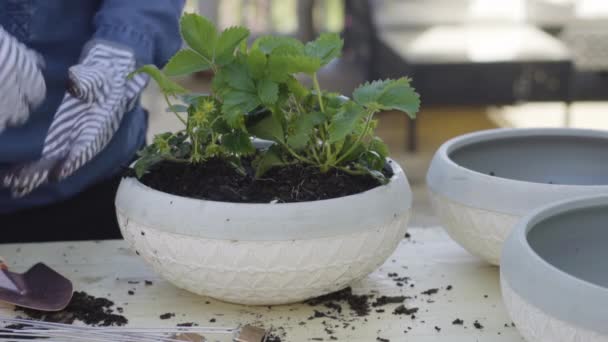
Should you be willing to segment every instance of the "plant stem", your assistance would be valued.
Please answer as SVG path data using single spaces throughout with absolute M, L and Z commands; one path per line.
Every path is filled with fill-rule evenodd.
M 278 142 L 294 157 L 300 161 L 306 163 L 314 165 L 316 165 L 315 163 L 310 160 L 306 158 L 301 156 L 291 149 L 288 145 L 283 142 L 282 142 L 279 140 Z
M 313 82 L 315 90 L 317 94 L 319 105 L 322 112 L 325 113 L 324 105 L 323 102 L 322 95 L 316 72 L 313 75 Z
M 364 175 L 369 173 L 363 170 L 352 170 L 348 168 L 344 167 L 336 167 L 337 169 L 349 174 L 354 175 Z
M 312 150 L 313 157 L 318 164 L 321 164 L 321 162 L 317 153 L 316 148 L 316 143 L 310 146 L 311 152 Z
M 187 127 L 187 122 L 173 109 L 173 105 L 166 94 L 163 94 L 165 100 L 171 110 L 180 121 Z
M 361 140 L 363 137 L 367 135 L 371 124 L 372 118 L 375 112 L 371 111 L 368 115 L 365 127 L 362 133 L 358 136 L 356 140 L 346 152 L 335 161 L 336 165 L 340 163 L 342 161 L 356 149 L 357 145 Z

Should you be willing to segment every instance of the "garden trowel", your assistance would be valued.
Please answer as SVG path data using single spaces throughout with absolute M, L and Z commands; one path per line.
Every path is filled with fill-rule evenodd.
M 0 257 L 0 301 L 2 301 L 22 307 L 43 311 L 58 311 L 64 309 L 69 303 L 72 297 L 73 291 L 72 282 L 42 263 L 38 263 L 22 274 L 11 272 L 5 262 Z

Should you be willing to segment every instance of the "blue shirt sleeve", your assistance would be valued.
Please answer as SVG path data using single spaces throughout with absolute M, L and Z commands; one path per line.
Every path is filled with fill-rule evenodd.
M 103 0 L 94 19 L 95 32 L 93 40 L 103 40 L 128 47 L 134 51 L 138 64 L 155 64 L 160 67 L 165 64 L 172 55 L 181 47 L 182 43 L 179 31 L 179 18 L 184 5 L 184 0 Z

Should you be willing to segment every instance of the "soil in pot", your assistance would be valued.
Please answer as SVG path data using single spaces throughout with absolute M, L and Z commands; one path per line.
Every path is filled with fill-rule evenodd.
M 236 171 L 234 167 L 219 159 L 211 159 L 202 164 L 185 164 L 169 162 L 163 162 L 157 165 L 149 172 L 142 177 L 141 182 L 150 187 L 163 192 L 186 197 L 225 202 L 250 203 L 267 203 L 272 201 L 283 202 L 295 202 L 312 201 L 342 197 L 363 192 L 379 186 L 380 182 L 372 176 L 366 175 L 353 175 L 337 170 L 331 170 L 326 173 L 321 173 L 316 167 L 309 167 L 297 164 L 286 167 L 272 169 L 261 178 L 255 179 L 250 160 L 243 160 L 244 167 L 248 172 L 244 175 Z M 392 176 L 391 169 L 387 163 L 384 173 L 387 177 Z M 127 172 L 127 176 L 133 176 L 132 172 Z

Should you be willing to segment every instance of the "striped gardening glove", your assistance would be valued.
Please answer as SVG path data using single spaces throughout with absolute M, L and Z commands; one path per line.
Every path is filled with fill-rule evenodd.
M 101 43 L 96 43 L 89 51 L 81 63 L 69 69 L 70 88 L 66 94 L 55 115 L 45 139 L 41 158 L 37 161 L 15 167 L 2 177 L 3 186 L 10 188 L 12 195 L 18 197 L 26 195 L 38 187 L 48 182 L 61 180 L 71 175 L 103 150 L 119 127 L 124 114 L 132 109 L 149 79 L 143 75 L 137 75 L 130 79 L 126 78 L 136 67 L 135 57 L 130 51 Z
M 0 26 L 0 135 L 7 126 L 12 126 L 23 124 L 28 118 L 32 110 L 43 102 L 46 94 L 46 88 L 44 79 L 41 70 L 43 62 L 42 58 L 35 52 L 29 49 Z

